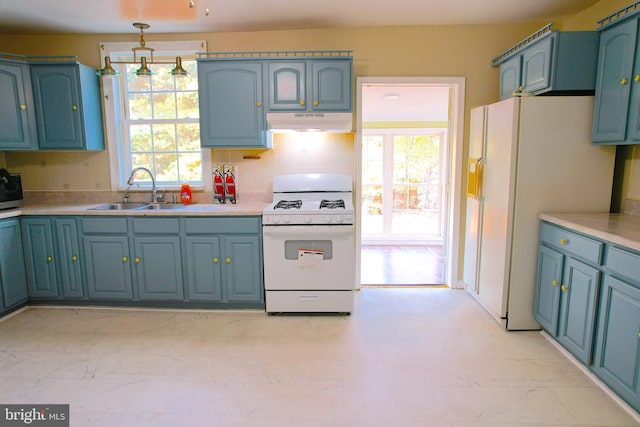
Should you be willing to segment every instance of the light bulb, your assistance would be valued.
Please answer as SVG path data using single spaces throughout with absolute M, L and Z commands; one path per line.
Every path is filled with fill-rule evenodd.
M 188 6 L 190 7 L 188 8 L 193 8 L 195 7 L 195 3 L 194 0 L 189 0 Z

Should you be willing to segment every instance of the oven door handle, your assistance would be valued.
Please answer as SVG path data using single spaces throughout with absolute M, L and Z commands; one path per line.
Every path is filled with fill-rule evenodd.
M 353 225 L 292 225 L 290 226 L 263 226 L 263 235 L 269 235 L 280 236 L 284 235 L 291 236 L 302 236 L 311 234 L 316 235 L 353 235 L 354 231 Z

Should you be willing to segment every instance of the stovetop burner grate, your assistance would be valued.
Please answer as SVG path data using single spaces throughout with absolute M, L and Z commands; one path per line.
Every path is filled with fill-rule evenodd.
M 327 209 L 335 209 L 340 208 L 345 209 L 345 204 L 344 200 L 341 199 L 337 200 L 329 200 L 323 199 L 320 204 L 320 209 L 326 208 Z
M 281 200 L 275 205 L 273 209 L 300 209 L 302 205 L 302 200 Z

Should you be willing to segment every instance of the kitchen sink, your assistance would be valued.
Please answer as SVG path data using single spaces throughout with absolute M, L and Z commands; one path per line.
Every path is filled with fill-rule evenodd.
M 143 208 L 149 205 L 148 203 L 111 203 L 107 204 L 101 205 L 88 209 L 91 210 L 133 210 Z
M 137 209 L 144 210 L 159 210 L 176 209 L 180 209 L 185 207 L 185 205 L 178 203 L 155 203 L 151 204 L 148 204 Z
M 185 205 L 178 203 L 111 203 L 97 206 L 89 209 L 90 210 L 171 210 L 180 209 L 185 207 Z

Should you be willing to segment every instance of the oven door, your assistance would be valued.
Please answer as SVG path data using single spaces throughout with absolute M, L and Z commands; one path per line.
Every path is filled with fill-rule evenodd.
M 354 258 L 354 231 L 352 225 L 293 225 L 289 226 L 263 226 L 263 241 L 265 290 L 353 290 L 355 281 Z

